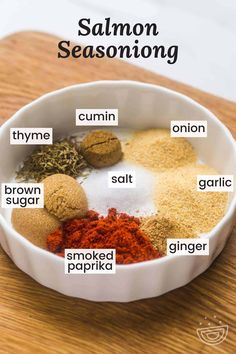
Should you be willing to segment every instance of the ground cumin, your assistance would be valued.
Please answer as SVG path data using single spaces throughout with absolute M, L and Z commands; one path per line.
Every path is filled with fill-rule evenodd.
M 90 165 L 94 167 L 99 168 L 105 167 L 113 165 L 119 161 L 122 157 L 121 144 L 119 140 L 116 135 L 109 131 L 97 130 L 93 130 L 86 135 L 81 143 L 81 151 L 85 159 Z

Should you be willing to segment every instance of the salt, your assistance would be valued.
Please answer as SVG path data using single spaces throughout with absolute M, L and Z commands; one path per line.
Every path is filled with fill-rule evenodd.
M 88 199 L 89 209 L 95 210 L 101 214 L 106 216 L 108 208 L 115 208 L 120 212 L 125 212 L 131 215 L 141 216 L 153 214 L 156 210 L 153 199 L 153 195 L 155 182 L 155 178 L 153 174 L 144 168 L 127 162 L 122 161 L 115 165 L 114 166 L 92 171 L 90 175 L 84 180 L 82 184 Z M 118 189 L 108 188 L 108 171 L 120 171 L 131 170 L 136 173 L 136 188 L 120 188 Z

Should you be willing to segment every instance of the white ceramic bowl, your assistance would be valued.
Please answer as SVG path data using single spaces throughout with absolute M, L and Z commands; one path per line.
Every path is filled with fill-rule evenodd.
M 119 108 L 119 126 L 135 128 L 162 127 L 169 127 L 170 120 L 208 120 L 208 138 L 200 138 L 190 139 L 200 158 L 205 162 L 216 169 L 222 174 L 236 174 L 236 154 L 235 141 L 226 127 L 209 111 L 188 97 L 162 87 L 132 81 L 102 81 L 85 84 L 81 84 L 69 87 L 44 95 L 21 109 L 1 127 L 0 136 L 0 146 L 1 150 L 0 163 L 1 167 L 0 182 L 7 182 L 12 179 L 16 166 L 31 150 L 33 146 L 14 146 L 9 144 L 9 128 L 14 127 L 53 127 L 56 136 L 64 135 L 74 130 L 75 108 Z M 184 285 L 206 270 L 223 249 L 233 226 L 233 219 L 236 207 L 236 197 L 234 192 L 225 216 L 209 234 L 210 244 L 210 256 L 177 256 L 173 255 L 150 261 L 128 265 L 118 265 L 116 275 L 75 275 L 69 276 L 64 274 L 64 259 L 33 245 L 14 230 L 6 218 L 6 210 L 1 210 L 0 220 L 1 222 L 0 239 L 2 247 L 18 267 L 41 284 L 67 295 L 97 301 L 117 301 L 124 302 L 157 296 Z

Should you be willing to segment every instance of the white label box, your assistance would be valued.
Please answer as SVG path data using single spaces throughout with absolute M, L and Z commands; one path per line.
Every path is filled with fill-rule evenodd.
M 44 208 L 44 187 L 43 183 L 2 183 L 1 188 L 1 207 L 4 208 Z
M 13 145 L 40 145 L 44 144 L 49 145 L 53 143 L 53 129 L 51 128 L 10 128 L 10 144 Z
M 170 125 L 171 137 L 188 137 L 192 138 L 197 137 L 195 138 L 202 137 L 207 137 L 207 121 L 196 120 L 192 121 L 182 120 L 172 120 Z
M 118 126 L 118 109 L 76 109 L 76 126 Z
M 112 274 L 116 273 L 116 249 L 65 249 L 65 274 Z
M 234 188 L 234 176 L 232 175 L 197 175 L 197 191 L 202 192 L 233 192 Z
M 134 171 L 109 171 L 108 174 L 108 188 L 136 188 L 136 172 Z
M 191 239 L 181 238 L 169 239 L 171 238 L 167 239 L 167 255 L 197 255 L 202 255 L 206 256 L 209 255 L 209 239 L 197 238 Z

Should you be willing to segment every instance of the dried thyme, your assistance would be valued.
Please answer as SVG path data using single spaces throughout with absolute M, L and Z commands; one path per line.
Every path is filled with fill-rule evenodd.
M 46 177 L 55 174 L 59 173 L 68 175 L 74 178 L 84 175 L 84 170 L 87 168 L 87 164 L 80 152 L 79 147 L 74 143 L 66 139 L 58 141 L 51 145 L 42 146 L 38 149 L 32 152 L 32 154 L 23 162 L 23 166 L 16 172 L 16 180 L 27 181 L 31 180 L 34 181 L 39 182 Z

